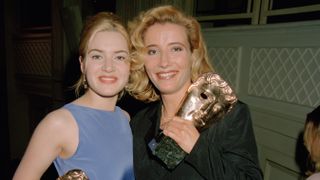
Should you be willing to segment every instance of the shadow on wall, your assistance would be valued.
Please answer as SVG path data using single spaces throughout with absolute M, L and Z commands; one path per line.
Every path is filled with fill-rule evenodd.
M 76 97 L 75 92 L 73 87 L 74 85 L 80 77 L 81 74 L 78 53 L 73 52 L 66 64 L 65 69 L 63 81 L 63 85 L 64 93 L 63 91 L 65 102 L 66 103 L 70 102 L 76 99 Z M 82 91 L 81 93 L 83 93 Z

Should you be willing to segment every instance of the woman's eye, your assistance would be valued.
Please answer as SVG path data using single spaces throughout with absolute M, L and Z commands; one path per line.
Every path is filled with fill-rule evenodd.
M 172 50 L 174 52 L 178 52 L 182 51 L 182 48 L 180 47 L 173 47 Z
M 124 61 L 128 59 L 128 57 L 126 56 L 117 56 L 116 55 L 115 60 L 120 61 Z
M 99 60 L 102 59 L 102 56 L 98 55 L 93 55 L 92 54 L 91 59 L 95 60 Z
M 148 56 L 149 55 L 153 55 L 158 54 L 158 51 L 153 49 L 151 49 L 147 51 Z

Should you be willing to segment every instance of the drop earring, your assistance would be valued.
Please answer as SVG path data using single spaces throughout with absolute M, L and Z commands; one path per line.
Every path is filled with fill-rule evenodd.
M 88 88 L 88 85 L 85 75 L 83 77 L 83 88 L 86 89 Z

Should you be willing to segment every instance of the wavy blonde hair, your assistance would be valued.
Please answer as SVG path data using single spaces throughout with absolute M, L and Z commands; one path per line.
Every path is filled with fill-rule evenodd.
M 79 56 L 81 57 L 82 61 L 85 60 L 88 48 L 88 44 L 92 38 L 93 38 L 96 33 L 104 31 L 112 31 L 119 32 L 126 40 L 129 47 L 129 50 L 133 48 L 131 48 L 131 43 L 129 35 L 124 25 L 118 16 L 110 12 L 100 12 L 96 14 L 96 15 L 88 17 L 85 24 L 82 29 L 80 38 L 79 47 Z M 75 88 L 75 92 L 77 96 L 79 96 L 81 91 L 82 90 L 86 90 L 84 86 L 86 82 L 84 73 L 83 75 L 82 73 L 80 77 L 78 80 L 73 86 Z M 123 89 L 119 94 L 118 99 L 122 97 L 125 92 Z
M 185 27 L 186 32 L 192 53 L 195 60 L 192 65 L 191 73 L 192 77 L 192 82 L 196 80 L 201 74 L 208 72 L 213 72 L 213 69 L 210 64 L 208 58 L 206 46 L 201 33 L 201 29 L 200 25 L 195 18 L 188 16 L 173 6 L 166 5 L 153 8 L 145 12 L 143 12 L 132 21 L 128 25 L 132 43 L 133 47 L 131 70 L 131 74 L 129 82 L 127 89 L 130 94 L 137 99 L 142 101 L 149 102 L 155 101 L 160 99 L 159 95 L 157 91 L 148 77 L 145 70 L 143 62 L 143 55 L 145 47 L 144 44 L 144 35 L 147 29 L 151 26 L 157 23 L 163 24 L 168 23 L 176 24 Z

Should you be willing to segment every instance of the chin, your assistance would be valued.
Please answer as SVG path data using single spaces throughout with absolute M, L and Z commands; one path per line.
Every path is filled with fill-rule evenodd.
M 160 88 L 160 93 L 163 94 L 172 94 L 178 91 L 177 88 L 162 88 L 161 90 Z
M 103 97 L 107 97 L 111 98 L 117 96 L 119 96 L 117 95 L 121 92 L 119 91 L 116 91 L 112 92 L 103 92 L 98 94 Z

